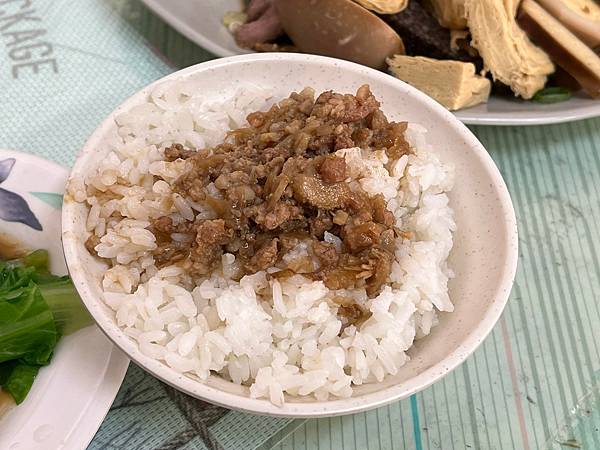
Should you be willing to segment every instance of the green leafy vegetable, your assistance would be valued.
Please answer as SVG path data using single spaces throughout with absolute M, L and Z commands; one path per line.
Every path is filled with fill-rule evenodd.
M 58 334 L 52 313 L 43 298 L 38 287 L 31 281 L 27 287 L 0 291 L 0 362 L 21 359 L 24 363 L 43 365 L 48 363 L 58 338 Z
M 69 277 L 61 277 L 50 274 L 48 253 L 44 250 L 38 250 L 21 259 L 9 261 L 0 261 L 0 387 L 10 393 L 18 404 L 24 400 L 40 367 L 49 363 L 56 345 L 62 335 L 67 335 L 91 324 L 92 320 L 83 306 Z
M 10 291 L 21 287 L 25 287 L 30 281 L 35 270 L 33 267 L 14 267 L 10 266 L 5 262 L 0 261 L 0 291 Z
M 533 100 L 539 103 L 549 104 L 561 102 L 566 101 L 570 99 L 572 95 L 568 89 L 561 87 L 548 87 L 550 88 L 545 88 L 539 91 L 534 95 Z
M 49 253 L 45 250 L 37 250 L 30 253 L 21 259 L 11 261 L 10 263 L 14 266 L 18 266 L 31 267 L 35 269 L 41 273 L 50 273 L 49 266 Z
M 14 361 L 11 361 L 0 364 L 0 384 L 2 388 L 11 394 L 17 404 L 20 404 L 25 399 L 33 384 L 35 378 L 41 366 L 37 365 L 30 365 Z
M 86 326 L 93 324 L 93 320 L 83 305 L 76 291 L 70 278 L 67 276 L 63 277 L 57 277 L 44 283 L 37 284 L 40 290 L 43 298 L 48 305 L 54 317 L 54 322 L 60 334 L 66 336 L 71 334 Z

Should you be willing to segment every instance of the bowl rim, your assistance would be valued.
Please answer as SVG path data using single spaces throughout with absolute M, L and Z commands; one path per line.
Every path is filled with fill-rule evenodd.
M 263 61 L 275 63 L 311 62 L 352 72 L 368 72 L 371 80 L 397 84 L 398 88 L 413 95 L 433 113 L 439 115 L 446 127 L 454 127 L 469 148 L 484 165 L 498 195 L 498 206 L 503 212 L 503 218 L 506 231 L 506 258 L 496 292 L 485 314 L 478 324 L 454 350 L 443 359 L 402 383 L 356 397 L 306 402 L 287 402 L 281 407 L 273 405 L 269 400 L 249 398 L 218 389 L 180 374 L 163 363 L 142 354 L 138 347 L 125 348 L 119 341 L 127 337 L 112 321 L 105 320 L 101 312 L 101 300 L 94 297 L 81 271 L 70 271 L 74 284 L 85 305 L 100 328 L 109 339 L 145 370 L 162 381 L 189 395 L 226 408 L 263 415 L 300 418 L 336 416 L 355 413 L 382 406 L 410 396 L 428 387 L 441 379 L 466 360 L 489 334 L 500 317 L 507 302 L 515 278 L 518 256 L 518 241 L 516 217 L 508 189 L 492 158 L 471 131 L 452 114 L 432 99 L 411 86 L 386 74 L 354 63 L 321 56 L 289 53 L 259 53 L 228 57 L 201 63 L 170 74 L 148 85 L 126 100 L 108 115 L 90 136 L 80 151 L 68 178 L 85 173 L 82 168 L 88 155 L 93 152 L 106 133 L 114 124 L 115 116 L 136 104 L 159 83 L 182 78 L 199 72 L 214 71 L 226 66 Z M 73 239 L 65 239 L 65 234 L 72 232 L 76 203 L 66 195 L 62 213 L 63 248 L 68 269 L 80 263 L 77 247 Z

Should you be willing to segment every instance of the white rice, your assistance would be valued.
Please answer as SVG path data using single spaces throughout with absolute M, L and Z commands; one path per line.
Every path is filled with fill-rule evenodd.
M 160 360 L 176 371 L 204 381 L 214 372 L 235 383 L 248 386 L 252 397 L 263 397 L 280 406 L 284 401 L 284 393 L 293 396 L 313 395 L 318 400 L 352 395 L 352 386 L 379 381 L 396 372 L 408 359 L 406 352 L 417 338 L 427 335 L 437 322 L 437 311 L 453 311 L 446 284 L 452 273 L 446 262 L 452 246 L 453 218 L 447 195 L 453 184 L 452 171 L 431 154 L 425 140 L 426 129 L 412 123 L 405 134 L 415 153 L 402 157 L 389 171 L 384 167 L 388 160 L 384 152 L 364 152 L 357 148 L 337 151 L 346 158 L 350 175 L 368 194 L 382 193 L 399 227 L 413 231 L 410 239 L 397 238 L 394 265 L 387 285 L 378 296 L 370 300 L 363 289 L 341 292 L 328 290 L 321 281 L 311 281 L 298 275 L 283 281 L 268 280 L 265 271 L 243 277 L 238 283 L 230 278 L 236 263 L 232 254 L 222 256 L 223 269 L 195 285 L 180 267 L 156 268 L 151 252 L 156 246 L 155 237 L 147 228 L 151 220 L 168 214 L 175 222 L 212 217 L 211 212 L 172 192 L 169 184 L 185 170 L 185 161 L 166 162 L 163 158 L 164 148 L 174 143 L 201 148 L 220 143 L 229 129 L 244 125 L 247 113 L 268 107 L 269 93 L 250 85 L 223 102 L 206 102 L 202 94 L 202 87 L 188 81 L 158 85 L 145 103 L 117 117 L 119 139 L 113 143 L 109 153 L 85 180 L 74 180 L 68 190 L 75 200 L 89 204 L 87 230 L 101 239 L 95 250 L 111 264 L 101 281 L 106 304 L 114 311 L 117 324 L 139 345 L 141 353 Z M 343 328 L 332 298 L 340 293 L 365 303 L 373 315 L 361 325 Z M 339 247 L 341 242 L 338 237 L 327 232 L 324 239 Z M 297 247 L 288 259 L 307 253 L 305 248 Z

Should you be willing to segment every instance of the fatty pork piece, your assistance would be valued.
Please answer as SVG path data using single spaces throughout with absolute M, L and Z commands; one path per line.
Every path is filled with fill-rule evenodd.
M 546 84 L 548 75 L 554 72 L 555 68 L 547 53 L 532 43 L 513 17 L 502 0 L 465 0 L 465 7 L 468 25 L 472 36 L 472 46 L 478 50 L 484 62 L 484 69 L 492 74 L 493 78 L 509 86 L 516 96 L 529 99 Z
M 283 30 L 276 11 L 271 0 L 253 0 L 247 5 L 246 12 L 248 21 L 235 29 L 234 36 L 237 43 L 240 47 L 252 49 L 257 45 L 276 40 L 283 32 Z

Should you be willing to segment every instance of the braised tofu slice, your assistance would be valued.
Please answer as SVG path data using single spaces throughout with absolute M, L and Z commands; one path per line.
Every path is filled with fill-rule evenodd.
M 491 82 L 486 78 L 475 74 L 475 66 L 471 63 L 443 60 L 439 60 L 423 57 L 412 57 L 401 55 L 397 55 L 387 60 L 390 70 L 395 76 L 429 95 L 448 109 L 453 110 L 470 107 L 487 101 L 491 88 Z

